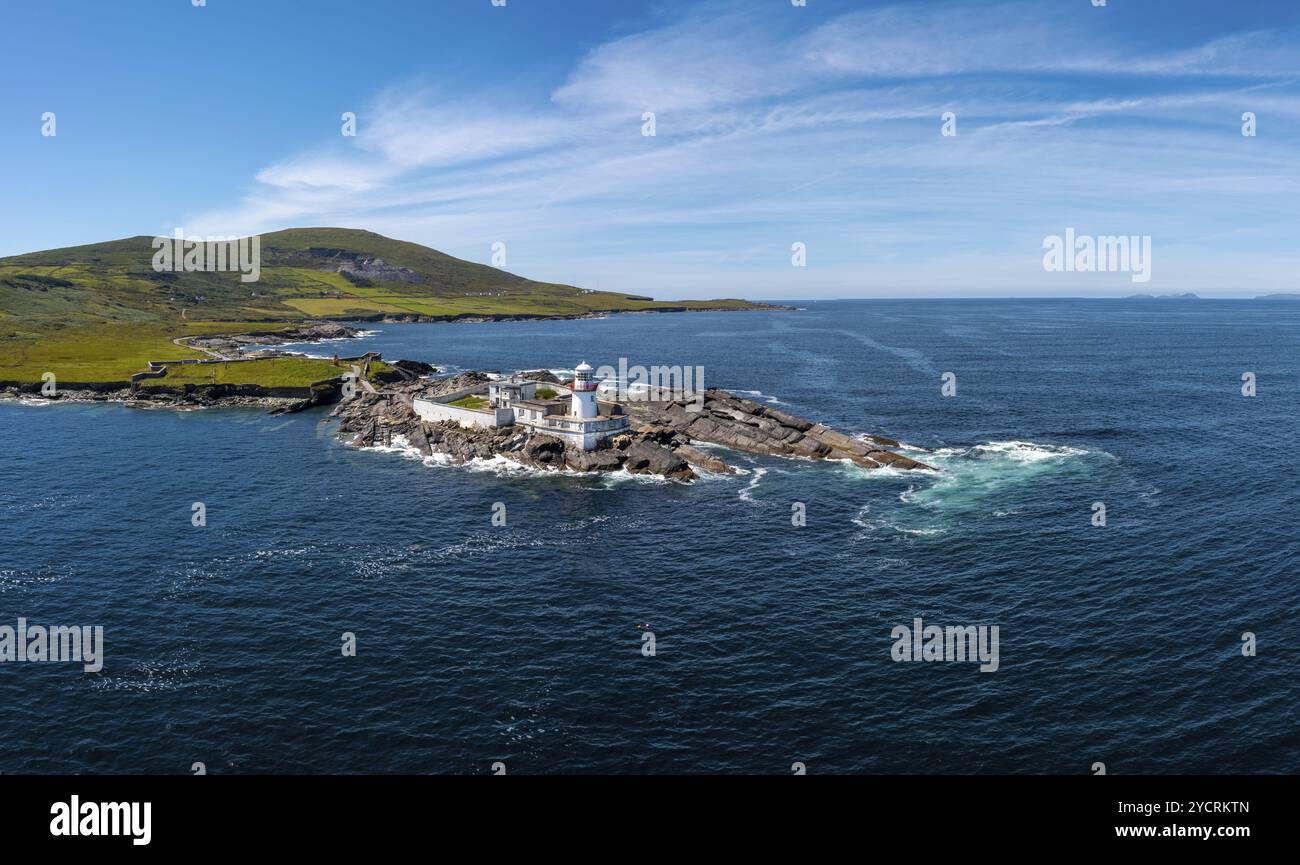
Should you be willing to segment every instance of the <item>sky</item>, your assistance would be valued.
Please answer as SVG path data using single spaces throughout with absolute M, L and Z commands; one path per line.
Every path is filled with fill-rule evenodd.
M 1071 296 L 1182 293 L 1227 297 L 1299 291 L 1296 232 L 1300 186 L 1300 3 L 1287 0 L 979 0 L 717 0 L 374 0 L 61 0 L 6 2 L 0 8 L 6 39 L 0 58 L 0 256 L 142 234 L 243 235 L 309 225 L 363 228 L 489 264 L 494 244 L 505 243 L 507 270 L 532 278 L 666 298 L 740 296 L 752 298 Z M 1044 243 L 1069 229 L 1079 236 L 1150 236 L 1149 281 L 1132 272 L 1053 272 L 1044 268 Z M 344 135 L 343 113 L 355 113 L 355 135 Z M 1245 113 L 1255 115 L 1255 136 L 1242 135 Z

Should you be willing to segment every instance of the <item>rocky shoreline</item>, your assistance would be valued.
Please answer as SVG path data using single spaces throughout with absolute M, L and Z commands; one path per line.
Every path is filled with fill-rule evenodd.
M 675 313 L 718 312 L 794 311 L 795 307 L 784 305 L 754 302 L 750 307 L 699 308 L 682 306 L 627 310 L 596 310 L 579 313 L 563 314 L 502 313 L 498 314 L 465 313 L 441 315 L 379 313 L 369 316 L 348 317 L 350 321 L 386 323 L 476 323 L 533 321 L 600 319 L 615 315 L 649 315 Z
M 27 400 L 55 403 L 117 403 L 136 408 L 168 408 L 180 410 L 211 408 L 268 408 L 272 414 L 294 413 L 318 406 L 334 404 L 341 398 L 344 380 L 341 374 L 337 379 L 319 383 L 311 388 L 309 396 L 275 394 L 272 389 L 252 384 L 186 384 L 177 388 L 155 387 L 133 389 L 120 383 L 62 388 L 50 395 L 42 394 L 42 383 L 1 386 L 0 399 Z M 439 372 L 437 368 L 422 362 L 401 360 L 388 365 L 392 368 L 374 377 L 381 381 L 409 381 Z
M 285 356 L 291 353 L 276 351 L 275 346 L 358 338 L 364 335 L 363 331 L 332 320 L 306 321 L 291 330 L 208 336 L 187 337 L 179 342 L 218 358 L 231 359 L 255 354 L 260 357 Z M 349 317 L 349 321 L 372 323 L 484 323 L 495 322 L 596 319 L 614 315 L 642 315 L 668 313 L 714 312 L 793 311 L 795 307 L 757 302 L 748 307 L 701 309 L 683 306 L 638 310 L 611 310 L 566 314 L 530 314 L 526 313 L 496 314 L 463 313 L 451 315 L 398 314 L 388 313 Z
M 275 351 L 272 347 L 280 345 L 304 343 L 315 343 L 328 340 L 353 339 L 360 337 L 363 331 L 334 322 L 319 322 L 309 322 L 289 330 L 273 332 L 191 337 L 185 338 L 182 343 L 218 358 L 231 359 L 248 356 L 255 353 L 259 356 L 283 356 L 289 353 Z M 260 347 L 261 351 L 250 351 Z
M 867 469 L 938 470 L 895 451 L 906 446 L 895 440 L 877 436 L 855 437 L 715 388 L 707 390 L 696 412 L 693 399 L 625 403 L 631 423 L 629 433 L 614 437 L 610 446 L 586 452 L 568 446 L 558 438 L 510 427 L 490 429 L 466 429 L 451 421 L 431 423 L 421 420 L 411 407 L 415 397 L 436 397 L 490 381 L 486 373 L 466 372 L 447 379 L 407 381 L 358 395 L 338 405 L 329 417 L 339 419 L 338 433 L 358 447 L 387 446 L 404 443 L 425 456 L 443 454 L 454 464 L 503 457 L 530 468 L 594 473 L 624 471 L 689 482 L 701 472 L 732 474 L 737 469 L 697 445 L 715 445 L 739 452 L 813 460 L 845 460 Z M 538 381 L 555 381 L 549 372 L 521 373 Z
M 118 403 L 132 408 L 189 410 L 211 408 L 249 408 L 268 409 L 275 414 L 293 412 L 334 401 L 333 399 L 311 399 L 276 397 L 237 392 L 232 388 L 197 387 L 190 392 L 175 392 L 142 390 L 133 392 L 128 388 L 105 390 L 75 389 L 61 390 L 51 397 L 41 394 L 38 386 L 28 390 L 11 387 L 0 388 L 0 400 L 27 400 L 54 403 Z
M 854 436 L 713 387 L 701 397 L 624 402 L 630 429 L 600 449 L 585 451 L 568 446 L 559 438 L 512 427 L 470 430 L 450 421 L 431 423 L 419 419 L 412 406 L 417 397 L 432 398 L 490 382 L 492 377 L 483 372 L 466 372 L 442 379 L 429 378 L 439 371 L 424 362 L 398 361 L 391 363 L 394 379 L 375 389 L 367 385 L 343 402 L 339 382 L 322 384 L 309 398 L 269 396 L 255 386 L 199 385 L 176 391 L 118 388 L 62 390 L 49 398 L 40 394 L 39 385 L 0 388 L 0 399 L 25 399 L 55 402 L 116 402 L 133 408 L 188 410 L 224 407 L 267 409 L 273 414 L 292 413 L 337 402 L 329 417 L 338 421 L 338 434 L 357 447 L 407 445 L 425 456 L 444 455 L 454 464 L 503 457 L 528 468 L 586 473 L 630 472 L 689 482 L 701 473 L 732 474 L 738 469 L 702 446 L 717 446 L 735 452 L 799 459 L 845 461 L 870 470 L 938 471 L 931 466 L 898 452 L 907 445 L 879 435 Z M 547 370 L 520 373 L 541 383 L 559 381 Z

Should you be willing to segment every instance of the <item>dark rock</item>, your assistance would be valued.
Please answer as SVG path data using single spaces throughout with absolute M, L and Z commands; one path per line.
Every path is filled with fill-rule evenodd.
M 440 379 L 433 382 L 421 382 L 421 395 L 427 398 L 435 397 L 472 387 L 489 383 L 491 379 L 484 373 L 473 371 L 458 374 L 445 379 Z
M 697 477 L 686 462 L 666 447 L 644 440 L 634 442 L 627 447 L 624 465 L 630 472 L 640 474 L 655 474 L 674 479 L 691 480 Z
M 718 458 L 688 444 L 679 444 L 674 448 L 673 452 L 692 466 L 709 472 L 729 474 L 734 474 L 736 470 Z
M 624 455 L 621 450 L 605 448 L 591 451 L 584 451 L 573 448 L 567 448 L 564 455 L 566 466 L 572 470 L 583 472 L 604 472 L 615 471 L 622 467 Z
M 638 434 L 645 440 L 652 441 L 661 444 L 669 444 L 677 435 L 677 430 L 671 426 L 646 426 L 638 429 Z
M 556 437 L 544 435 L 532 435 L 518 452 L 522 460 L 535 464 L 548 467 L 563 463 L 564 457 L 565 445 L 563 441 Z
M 881 449 L 902 446 L 894 440 L 874 436 L 854 437 L 825 426 L 717 389 L 705 391 L 700 411 L 687 411 L 697 407 L 684 400 L 636 403 L 629 406 L 635 427 L 643 437 L 679 445 L 682 438 L 711 443 L 746 452 L 817 459 L 845 459 L 867 468 L 878 468 L 885 463 L 903 468 L 931 469 L 922 463 Z M 670 440 L 662 430 L 665 426 L 674 430 L 679 438 Z
M 432 446 L 422 424 L 417 424 L 407 435 L 407 439 L 412 446 L 419 450 L 422 455 L 427 456 L 432 454 Z
M 527 380 L 548 383 L 559 383 L 560 379 L 548 370 L 542 369 L 537 370 L 519 372 L 519 376 Z
M 418 361 L 404 359 L 389 363 L 391 367 L 415 377 L 420 377 L 430 375 L 437 373 L 439 369 L 430 364 Z
M 800 418 L 794 416 L 782 411 L 765 406 L 764 411 L 766 415 L 776 421 L 783 426 L 804 432 L 810 429 L 814 426 L 813 422 Z
M 896 468 L 910 470 L 924 470 L 937 471 L 934 468 L 906 456 L 886 451 L 877 450 L 870 453 L 870 458 L 882 464 L 889 465 Z
M 501 443 L 500 447 L 501 453 L 512 453 L 522 450 L 528 442 L 529 436 L 527 433 L 521 432 L 509 436 Z

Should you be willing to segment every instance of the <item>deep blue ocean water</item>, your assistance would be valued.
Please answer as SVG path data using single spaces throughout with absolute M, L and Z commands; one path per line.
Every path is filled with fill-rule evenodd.
M 1297 557 L 1300 302 L 1064 301 L 817 302 L 804 311 L 627 316 L 564 322 L 375 326 L 381 332 L 351 345 L 309 347 L 314 354 L 372 349 L 460 369 L 564 368 L 586 361 L 704 365 L 707 381 L 851 432 L 879 432 L 931 450 L 938 478 L 738 455 L 745 474 L 687 485 L 429 465 L 398 452 L 360 451 L 339 443 L 321 411 L 276 418 L 253 410 L 145 411 L 114 405 L 0 405 L 0 624 L 103 625 L 107 652 L 99 675 L 68 664 L 0 663 L 0 773 L 186 773 L 197 760 L 211 773 L 485 773 L 498 760 L 511 772 L 788 772 L 797 760 L 812 773 L 1087 773 L 1100 760 L 1110 773 L 1252 773 L 1300 771 Z M 890 629 L 919 616 L 928 624 L 1000 626 L 1000 670 L 982 674 L 973 663 L 895 663 Z M 643 657 L 640 625 L 655 632 L 657 655 Z M 1241 396 L 1242 372 L 1258 374 L 1258 397 Z M 940 396 L 942 373 L 957 374 L 957 397 Z M 357 634 L 357 657 L 341 656 L 342 632 Z M 190 525 L 194 501 L 207 505 L 207 527 Z M 794 501 L 807 504 L 807 526 L 790 525 Z M 1244 631 L 1256 634 L 1258 656 L 1242 657 Z M 1091 525 L 1095 501 L 1107 505 L 1107 526 Z M 490 523 L 495 502 L 506 504 L 507 526 Z

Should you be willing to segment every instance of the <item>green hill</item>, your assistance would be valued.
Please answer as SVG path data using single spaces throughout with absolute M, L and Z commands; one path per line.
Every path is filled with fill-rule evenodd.
M 145 360 L 168 360 L 203 356 L 174 340 L 186 336 L 279 329 L 308 319 L 433 321 L 475 317 L 559 317 L 604 312 L 763 308 L 739 299 L 665 302 L 643 297 L 533 281 L 493 267 L 459 259 L 426 247 L 355 229 L 309 228 L 262 234 L 260 279 L 244 283 L 239 272 L 156 270 L 154 238 L 147 236 L 0 258 L 0 381 L 39 382 L 42 371 L 54 371 L 66 381 L 119 381 L 144 368 Z
M 155 272 L 153 237 L 139 236 L 110 242 L 0 258 L 0 325 L 38 324 L 73 321 L 117 321 L 134 322 L 196 320 L 221 321 L 284 321 L 307 318 L 374 319 L 386 317 L 433 320 L 475 316 L 561 316 L 603 311 L 740 308 L 751 305 L 739 300 L 662 302 L 613 292 L 593 292 L 566 285 L 538 282 L 488 266 L 458 259 L 432 249 L 361 230 L 318 228 L 280 231 L 262 236 L 260 280 L 242 283 L 238 272 Z

